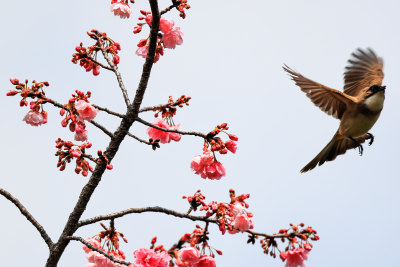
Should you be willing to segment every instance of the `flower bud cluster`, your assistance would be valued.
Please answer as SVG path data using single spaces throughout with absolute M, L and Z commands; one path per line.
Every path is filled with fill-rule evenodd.
M 226 171 L 222 164 L 216 160 L 215 152 L 219 152 L 221 154 L 226 154 L 229 152 L 236 153 L 237 148 L 236 141 L 238 141 L 238 137 L 235 135 L 226 133 L 229 128 L 227 123 L 223 123 L 219 125 L 212 131 L 206 135 L 203 147 L 203 154 L 194 157 L 191 163 L 191 167 L 194 172 L 199 175 L 203 178 L 215 179 L 220 180 L 226 173 Z M 223 142 L 221 138 L 216 136 L 221 132 L 223 132 L 227 134 L 230 140 Z
M 178 0 L 176 1 L 180 4 L 177 6 L 177 10 L 178 9 L 180 13 L 180 17 L 184 19 L 186 18 L 185 9 L 190 9 L 190 5 L 187 4 L 187 0 Z
M 121 50 L 120 44 L 114 41 L 108 37 L 106 33 L 101 33 L 93 28 L 91 31 L 86 33 L 92 38 L 96 40 L 95 44 L 86 48 L 82 43 L 74 49 L 77 51 L 72 56 L 72 61 L 75 65 L 79 62 L 80 66 L 84 67 L 87 72 L 92 71 L 93 75 L 97 76 L 100 72 L 100 66 L 96 60 L 98 51 L 102 50 L 106 53 L 112 55 L 112 61 L 114 65 L 118 65 L 120 61 L 120 57 L 116 54 Z
M 49 83 L 47 81 L 43 82 L 37 82 L 33 79 L 32 84 L 29 88 L 28 84 L 28 80 L 25 80 L 25 83 L 20 82 L 17 78 L 10 78 L 10 82 L 15 86 L 15 90 L 8 91 L 7 96 L 12 96 L 20 94 L 22 98 L 20 101 L 20 107 L 28 106 L 27 98 L 38 99 L 35 101 L 31 101 L 29 107 L 30 105 L 30 111 L 24 116 L 23 121 L 30 125 L 34 126 L 38 126 L 47 123 L 47 112 L 43 108 L 43 104 L 45 104 L 48 99 L 45 97 L 45 93 L 43 90 L 43 86 L 49 86 Z
M 174 21 L 170 19 L 161 17 L 159 25 L 159 32 L 157 36 L 157 42 L 155 54 L 154 63 L 158 61 L 160 57 L 164 55 L 164 49 L 175 49 L 177 45 L 181 45 L 183 42 L 183 34 L 178 26 L 174 28 Z M 152 26 L 152 16 L 151 12 L 147 12 L 143 10 L 140 11 L 143 16 L 140 16 L 138 19 L 145 22 L 139 22 L 136 27 L 134 27 L 133 33 L 136 34 L 141 32 L 144 25 Z M 136 53 L 139 56 L 146 58 L 148 53 L 149 43 L 150 37 L 140 40 L 137 46 L 138 46 Z
M 110 228 L 107 228 L 101 223 L 102 226 L 105 230 L 101 232 L 93 238 L 88 238 L 86 241 L 90 243 L 94 247 L 106 253 L 111 256 L 115 259 L 121 260 L 125 260 L 125 256 L 124 252 L 119 249 L 119 237 L 121 237 L 126 243 L 127 241 L 123 234 L 116 231 L 113 226 L 113 222 L 112 220 Z M 95 251 L 84 245 L 83 249 L 87 254 L 86 256 L 89 262 L 87 266 L 106 267 L 124 267 L 126 266 L 112 261 L 103 255 Z M 107 251 L 103 248 L 107 246 Z M 102 243 L 103 238 L 104 239 L 103 246 Z
M 75 141 L 86 141 L 88 136 L 88 132 L 85 125 L 84 121 L 91 121 L 97 116 L 98 110 L 92 106 L 88 100 L 91 96 L 91 92 L 89 90 L 86 94 L 76 89 L 76 95 L 74 93 L 67 103 L 63 107 L 60 111 L 60 115 L 66 117 L 62 120 L 61 125 L 66 128 L 69 125 L 70 132 L 75 132 Z
M 86 148 L 89 148 L 93 145 L 89 142 L 85 143 L 81 145 L 76 145 L 70 141 L 65 141 L 59 138 L 56 141 L 56 148 L 58 149 L 55 156 L 58 156 L 57 168 L 61 171 L 65 170 L 66 164 L 71 162 L 75 157 L 76 163 L 75 171 L 77 174 L 82 173 L 82 175 L 86 177 L 89 171 L 93 173 L 93 167 L 89 165 L 89 162 L 85 158 L 85 152 Z
M 181 108 L 185 106 L 183 105 L 189 106 L 189 102 L 191 98 L 190 96 L 183 95 L 180 97 L 175 101 L 173 100 L 172 96 L 169 96 L 168 103 L 164 105 L 154 107 L 153 110 L 155 112 L 154 116 L 157 118 L 161 112 L 162 119 L 163 118 L 172 117 L 176 114 L 177 110 L 176 106 Z

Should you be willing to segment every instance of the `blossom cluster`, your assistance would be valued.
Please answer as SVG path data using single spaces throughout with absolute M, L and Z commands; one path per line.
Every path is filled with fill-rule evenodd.
M 151 140 L 159 140 L 159 142 L 163 143 L 163 144 L 172 142 L 170 141 L 172 140 L 177 142 L 181 140 L 181 135 L 177 133 L 173 132 L 167 132 L 157 129 L 153 127 L 149 127 L 147 130 L 147 134 L 150 136 Z M 160 119 L 156 119 L 154 125 L 167 130 L 179 130 L 180 126 L 180 124 L 176 125 L 171 125 L 169 124 L 165 121 Z
M 159 30 L 161 31 L 157 36 L 157 43 L 156 47 L 154 63 L 158 61 L 160 57 L 164 54 L 164 49 L 175 49 L 177 45 L 181 45 L 183 42 L 183 34 L 178 26 L 174 28 L 175 23 L 172 19 L 160 17 Z M 142 31 L 144 25 L 152 26 L 152 22 L 153 18 L 151 12 L 147 12 L 142 10 L 140 11 L 143 16 L 139 17 L 139 20 L 143 20 L 145 22 L 139 22 L 132 33 L 136 34 Z M 148 53 L 150 37 L 140 40 L 137 46 L 136 54 L 141 57 L 146 58 Z
M 226 122 L 222 124 L 217 126 L 214 130 L 207 134 L 204 144 L 203 149 L 203 154 L 194 157 L 191 163 L 191 167 L 194 172 L 202 177 L 202 178 L 215 179 L 219 180 L 226 175 L 226 171 L 224 167 L 220 162 L 216 160 L 215 152 L 219 152 L 221 154 L 226 154 L 229 152 L 236 153 L 237 148 L 236 141 L 238 141 L 238 137 L 236 135 L 230 134 L 226 132 L 229 128 Z M 224 143 L 221 138 L 216 136 L 221 132 L 226 133 L 230 139 Z
M 43 86 L 49 86 L 49 83 L 47 81 L 43 82 L 36 82 L 34 79 L 31 86 L 28 86 L 28 80 L 25 80 L 25 83 L 20 82 L 18 78 L 10 78 L 10 82 L 15 86 L 15 90 L 10 91 L 5 95 L 9 96 L 13 96 L 19 94 L 22 98 L 20 101 L 20 105 L 21 107 L 29 105 L 28 104 L 27 98 L 36 99 L 36 101 L 32 101 L 29 103 L 30 107 L 30 111 L 24 116 L 23 121 L 30 125 L 35 126 L 39 126 L 43 124 L 47 123 L 47 112 L 43 108 L 43 104 L 46 103 L 47 99 L 43 90 Z
M 189 102 L 192 98 L 189 96 L 183 95 L 180 97 L 175 101 L 173 100 L 172 96 L 169 96 L 168 103 L 163 105 L 157 106 L 156 106 L 151 110 L 155 112 L 154 116 L 157 118 L 161 112 L 161 116 L 164 120 L 164 118 L 172 118 L 175 114 L 176 116 L 177 108 L 178 107 L 182 108 L 184 105 L 189 106 Z
M 79 62 L 80 66 L 84 68 L 88 72 L 92 71 L 93 75 L 96 76 L 100 74 L 100 66 L 96 59 L 98 51 L 102 51 L 107 54 L 111 54 L 112 58 L 112 62 L 114 65 L 118 65 L 120 61 L 120 57 L 118 55 L 118 51 L 120 51 L 121 47 L 119 43 L 115 42 L 104 33 L 101 33 L 93 28 L 91 31 L 86 33 L 93 39 L 97 41 L 95 44 L 86 48 L 82 43 L 74 49 L 77 52 L 72 55 L 72 61 L 75 65 Z
M 92 106 L 88 99 L 91 95 L 91 92 L 89 90 L 86 94 L 76 89 L 76 94 L 72 95 L 67 104 L 63 105 L 63 107 L 60 111 L 60 115 L 66 117 L 62 120 L 61 125 L 66 128 L 69 125 L 70 132 L 75 132 L 75 137 L 73 138 L 77 141 L 86 141 L 88 137 L 88 132 L 86 129 L 85 120 L 89 122 L 95 118 L 98 112 L 98 110 Z
M 85 143 L 81 145 L 76 145 L 69 141 L 65 141 L 59 138 L 56 141 L 56 148 L 58 149 L 55 155 L 58 156 L 57 168 L 61 171 L 65 170 L 66 164 L 71 162 L 75 157 L 76 161 L 75 171 L 78 175 L 81 171 L 83 176 L 87 176 L 89 171 L 93 173 L 93 168 L 85 158 L 85 152 L 86 148 L 89 148 L 93 145 L 89 142 Z

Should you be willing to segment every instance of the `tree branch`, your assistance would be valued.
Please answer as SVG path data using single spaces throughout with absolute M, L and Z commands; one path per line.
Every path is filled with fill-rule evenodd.
M 96 122 L 97 121 L 92 120 L 89 122 L 101 130 L 110 137 L 113 138 L 114 135 L 103 126 Z
M 112 68 L 105 65 L 90 57 L 90 61 L 92 61 L 103 68 L 111 71 L 114 71 Z
M 123 261 L 122 261 L 115 258 L 103 251 L 93 246 L 88 242 L 84 239 L 80 237 L 73 236 L 69 236 L 65 239 L 78 241 L 82 243 L 92 250 L 97 252 L 103 255 L 112 261 L 120 264 L 127 265 L 127 266 L 131 263 Z
M 106 108 L 98 106 L 99 105 L 92 104 L 92 106 L 102 111 L 106 111 L 105 112 L 118 117 L 123 118 L 124 118 L 124 115 L 110 110 Z
M 101 221 L 106 220 L 113 219 L 125 216 L 126 215 L 136 213 L 142 213 L 151 212 L 162 213 L 176 217 L 190 219 L 188 220 L 197 221 L 202 221 L 206 222 L 217 223 L 217 220 L 208 218 L 209 217 L 201 216 L 196 216 L 190 215 L 186 213 L 182 213 L 164 208 L 156 206 L 155 207 L 137 208 L 133 208 L 114 213 L 106 215 L 99 216 L 93 217 L 93 218 L 81 221 L 78 223 L 78 227 L 80 227 L 91 224 Z
M 166 132 L 170 132 L 177 133 L 183 135 L 191 135 L 201 137 L 205 139 L 207 139 L 207 135 L 204 134 L 199 132 L 185 132 L 183 131 L 166 129 L 155 125 L 144 120 L 138 117 L 137 116 L 136 121 L 137 121 L 143 124 L 156 129 Z
M 147 86 L 154 60 L 157 38 L 160 17 L 159 13 L 157 0 L 149 0 L 153 17 L 152 27 L 150 33 L 150 37 L 149 48 L 146 60 L 143 66 L 143 71 L 133 103 L 128 107 L 127 111 L 118 128 L 114 133 L 108 146 L 104 153 L 104 154 L 110 161 L 113 159 L 117 152 L 121 143 L 128 133 L 138 114 Z M 78 200 L 65 225 L 64 229 L 57 242 L 52 248 L 46 263 L 46 267 L 56 267 L 60 258 L 70 241 L 66 237 L 72 236 L 77 229 L 77 225 L 94 191 L 100 182 L 103 174 L 106 168 L 106 164 L 103 162 L 98 162 L 92 174 L 87 183 L 83 188 L 81 192 Z
M 140 138 L 128 132 L 128 133 L 127 135 L 133 138 L 142 143 L 144 143 L 148 145 L 152 145 L 150 142 Z
M 108 56 L 107 52 L 105 50 L 101 39 L 99 37 L 98 39 L 100 46 L 101 51 L 104 57 L 115 74 L 117 78 L 119 86 L 123 94 L 124 99 L 127 107 L 129 107 L 131 103 L 130 102 L 128 94 L 126 89 L 122 80 L 122 78 L 117 66 L 116 66 Z
M 10 193 L 5 190 L 1 188 L 0 189 L 0 194 L 13 203 L 20 211 L 32 225 L 36 228 L 44 240 L 49 248 L 51 250 L 53 246 L 53 242 L 44 229 L 36 220 L 27 210 L 20 202 L 17 198 L 13 197 Z

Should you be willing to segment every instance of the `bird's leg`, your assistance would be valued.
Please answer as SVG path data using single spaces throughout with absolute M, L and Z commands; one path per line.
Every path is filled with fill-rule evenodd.
M 363 147 L 360 142 L 356 141 L 353 137 L 350 137 L 351 140 L 356 143 L 359 150 L 359 155 L 362 156 L 363 152 L 364 148 L 363 150 Z
M 369 140 L 369 146 L 371 146 L 374 141 L 374 135 L 370 133 L 366 133 L 370 136 L 365 139 L 368 140 L 369 138 L 370 142 Z

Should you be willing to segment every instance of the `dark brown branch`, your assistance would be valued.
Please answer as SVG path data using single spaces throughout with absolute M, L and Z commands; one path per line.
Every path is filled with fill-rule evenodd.
M 191 135 L 201 137 L 205 139 L 207 138 L 207 135 L 204 134 L 199 132 L 186 132 L 177 130 L 173 130 L 167 129 L 157 126 L 142 119 L 138 117 L 136 120 L 141 123 L 148 126 L 165 132 L 170 132 L 177 133 L 183 135 Z
M 20 202 L 17 198 L 13 197 L 10 193 L 5 190 L 1 188 L 0 189 L 0 194 L 10 201 L 20 210 L 21 214 L 25 216 L 26 218 L 38 231 L 48 246 L 50 250 L 51 250 L 53 246 L 53 242 L 44 229 L 36 220 L 27 210 Z
M 127 266 L 131 263 L 123 261 L 122 261 L 115 258 L 103 251 L 93 246 L 88 242 L 84 239 L 80 237 L 73 236 L 69 236 L 65 239 L 78 241 L 82 243 L 92 250 L 97 252 L 103 255 L 112 261 L 120 264 L 127 265 Z
M 178 7 L 179 6 L 179 2 L 178 2 L 175 0 L 171 1 L 174 3 L 168 7 L 160 12 L 160 15 L 162 15 L 168 12 L 174 8 Z
M 105 49 L 101 40 L 102 39 L 98 39 L 100 46 L 101 51 L 104 57 L 115 74 L 117 78 L 119 86 L 121 90 L 127 107 L 129 107 L 131 103 L 130 102 L 128 94 L 126 89 L 122 80 L 122 78 L 117 66 L 115 65 L 109 57 Z
M 124 115 L 110 110 L 106 108 L 98 106 L 99 105 L 92 104 L 92 106 L 102 111 L 106 111 L 105 112 L 118 117 L 123 118 L 124 118 Z
M 127 135 L 133 138 L 142 143 L 144 143 L 148 145 L 153 145 L 148 141 L 144 140 L 130 133 L 127 134 Z
M 132 208 L 106 215 L 97 216 L 89 219 L 83 220 L 78 223 L 78 228 L 84 226 L 92 224 L 101 221 L 119 218 L 131 214 L 137 214 L 144 213 L 148 212 L 161 213 L 169 215 L 180 218 L 185 218 L 194 221 L 202 221 L 207 223 L 211 223 L 218 224 L 218 221 L 214 218 L 203 216 L 194 216 L 189 214 L 189 212 L 185 213 L 182 213 L 172 210 L 156 206 L 154 207 L 136 208 Z M 248 230 L 247 233 L 254 235 L 263 236 L 270 239 L 281 238 L 287 238 L 288 236 L 284 234 L 279 234 L 271 235 L 263 233 L 259 233 L 252 231 Z M 294 236 L 300 236 L 301 232 L 300 234 Z
M 101 130 L 110 137 L 113 138 L 114 135 L 103 126 L 93 120 L 89 122 Z
M 113 219 L 125 216 L 126 215 L 136 213 L 143 213 L 150 212 L 163 213 L 169 215 L 171 215 L 175 217 L 184 218 L 194 221 L 202 221 L 206 222 L 217 223 L 216 219 L 211 219 L 207 217 L 203 216 L 196 216 L 190 215 L 186 213 L 182 213 L 164 208 L 156 206 L 156 207 L 137 208 L 133 208 L 114 213 L 106 215 L 99 216 L 93 217 L 93 218 L 81 221 L 78 223 L 78 227 L 80 227 L 91 224 L 101 221 L 106 220 Z
M 153 16 L 153 20 L 150 35 L 149 50 L 143 67 L 143 71 L 133 103 L 129 106 L 127 111 L 118 128 L 113 135 L 109 144 L 104 154 L 111 162 L 118 150 L 121 143 L 128 133 L 138 114 L 147 86 L 154 60 L 156 45 L 159 23 L 160 18 L 157 0 L 149 0 Z M 87 183 L 83 188 L 81 192 L 78 200 L 66 223 L 62 233 L 57 242 L 53 247 L 47 260 L 46 267 L 56 267 L 60 258 L 70 241 L 66 237 L 72 236 L 77 229 L 77 225 L 91 197 L 101 180 L 103 174 L 106 169 L 106 164 L 103 162 L 98 162 L 92 174 Z

